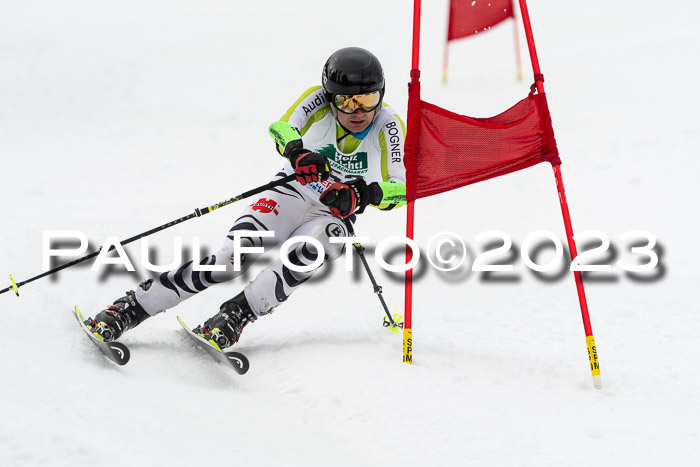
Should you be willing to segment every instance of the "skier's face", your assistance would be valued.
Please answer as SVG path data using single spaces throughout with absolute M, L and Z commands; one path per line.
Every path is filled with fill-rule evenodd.
M 341 125 L 348 130 L 354 133 L 358 133 L 364 131 L 370 124 L 372 122 L 375 115 L 376 109 L 369 112 L 366 112 L 359 110 L 351 114 L 347 114 L 342 112 L 338 112 L 337 115 L 338 120 Z

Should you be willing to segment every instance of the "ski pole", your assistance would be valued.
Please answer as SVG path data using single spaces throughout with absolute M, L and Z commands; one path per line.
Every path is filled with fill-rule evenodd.
M 258 187 L 243 193 L 237 196 L 200 209 L 196 209 L 193 213 L 134 236 L 119 243 L 125 245 L 137 240 L 181 223 L 196 217 L 200 217 L 213 211 L 220 208 L 291 181 L 295 180 L 296 174 L 290 174 L 280 179 Z M 18 288 L 26 284 L 80 263 L 97 256 L 101 249 L 75 260 L 52 269 L 43 273 L 21 282 L 16 282 L 10 274 L 11 286 L 4 289 L 0 290 L 0 294 L 13 290 L 17 297 L 19 297 Z M 112 251 L 115 246 L 111 246 L 108 251 Z
M 385 320 L 385 327 L 395 328 L 402 327 L 402 324 L 397 324 L 392 317 L 389 311 L 385 301 L 382 295 L 382 287 L 378 285 L 371 271 L 368 263 L 364 254 L 364 247 L 358 242 L 354 242 L 353 245 L 360 258 L 374 288 L 374 292 L 378 297 L 388 318 L 388 322 Z M 351 222 L 347 219 L 343 219 L 351 237 L 357 237 Z M 400 319 L 400 315 L 397 315 Z

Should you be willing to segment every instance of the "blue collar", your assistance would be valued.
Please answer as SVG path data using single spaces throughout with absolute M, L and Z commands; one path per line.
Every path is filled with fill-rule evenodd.
M 368 134 L 374 123 L 374 119 L 367 128 L 361 132 L 357 133 L 352 133 L 353 137 L 359 140 L 363 140 Z

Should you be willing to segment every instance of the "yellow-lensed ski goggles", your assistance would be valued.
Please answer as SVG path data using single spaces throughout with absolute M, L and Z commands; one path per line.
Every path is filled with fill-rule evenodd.
M 365 112 L 370 112 L 378 106 L 381 100 L 381 91 L 376 91 L 368 94 L 352 95 L 335 95 L 334 102 L 335 107 L 340 111 L 347 114 L 351 114 L 360 109 Z

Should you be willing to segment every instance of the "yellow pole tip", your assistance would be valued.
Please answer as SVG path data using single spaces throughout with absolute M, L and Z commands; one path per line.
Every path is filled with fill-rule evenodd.
M 412 329 L 404 328 L 403 337 L 403 363 L 413 364 L 412 353 Z

